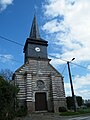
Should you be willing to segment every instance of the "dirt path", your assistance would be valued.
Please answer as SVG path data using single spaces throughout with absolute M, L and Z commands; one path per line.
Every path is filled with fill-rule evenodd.
M 48 113 L 41 113 L 37 114 L 30 114 L 25 117 L 13 119 L 16 120 L 66 120 L 66 118 L 59 115 L 60 114 Z

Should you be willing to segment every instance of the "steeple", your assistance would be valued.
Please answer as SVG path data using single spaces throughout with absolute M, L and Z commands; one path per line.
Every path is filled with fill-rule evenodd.
M 29 38 L 38 39 L 40 39 L 39 29 L 38 26 L 35 14 L 34 17 L 31 28 L 30 34 Z
M 35 14 L 34 17 L 32 24 L 29 38 L 27 38 L 24 48 L 25 58 L 25 62 L 26 62 L 31 58 L 38 59 L 36 58 L 45 59 L 47 60 L 48 59 L 47 54 L 47 50 L 48 42 L 40 37 L 38 26 Z

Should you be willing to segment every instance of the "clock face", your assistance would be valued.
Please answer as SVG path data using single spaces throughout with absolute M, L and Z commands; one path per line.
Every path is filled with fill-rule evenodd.
M 36 52 L 40 52 L 40 48 L 38 47 L 35 48 Z

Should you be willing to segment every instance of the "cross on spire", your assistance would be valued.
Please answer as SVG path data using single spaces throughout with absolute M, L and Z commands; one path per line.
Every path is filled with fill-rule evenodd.
M 40 37 L 38 25 L 35 14 L 34 17 L 31 28 L 30 34 L 29 38 L 40 39 Z

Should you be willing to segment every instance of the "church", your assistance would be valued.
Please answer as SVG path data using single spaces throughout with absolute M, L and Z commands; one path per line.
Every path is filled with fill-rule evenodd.
M 36 18 L 36 16 L 34 16 L 32 23 L 30 34 L 28 38 L 26 40 L 24 48 L 24 64 L 19 68 L 15 71 L 14 76 L 14 81 L 15 85 L 18 85 L 20 90 L 17 96 L 17 100 L 19 101 L 19 105 L 23 106 L 26 105 L 28 113 L 30 113 L 40 111 L 54 112 L 58 112 L 60 107 L 65 107 L 66 109 L 66 101 L 65 94 L 63 77 L 50 63 L 51 59 L 48 58 L 47 48 L 48 46 L 48 41 L 45 40 L 40 37 L 40 35 L 38 25 Z

